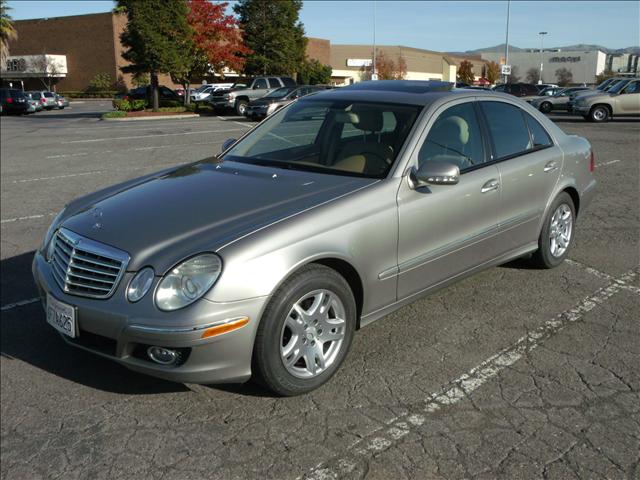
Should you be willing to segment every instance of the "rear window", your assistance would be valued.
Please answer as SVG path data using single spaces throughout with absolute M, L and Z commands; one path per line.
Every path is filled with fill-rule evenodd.
M 54 96 L 55 95 L 51 92 L 44 92 L 44 96 L 48 98 L 53 98 Z
M 533 148 L 539 148 L 544 147 L 551 146 L 553 143 L 550 137 L 542 125 L 535 119 L 529 114 L 525 112 L 524 114 L 531 133 L 531 139 L 533 144 Z
M 494 148 L 494 159 L 498 159 L 518 154 L 527 151 L 530 147 L 530 142 L 529 131 L 525 122 L 521 109 L 512 105 L 506 103 L 489 101 L 481 102 L 482 108 L 487 119 L 487 124 L 493 140 Z

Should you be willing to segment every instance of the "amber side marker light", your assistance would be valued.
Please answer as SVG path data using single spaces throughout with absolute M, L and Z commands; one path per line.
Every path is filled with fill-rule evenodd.
M 202 334 L 201 338 L 208 338 L 229 332 L 240 328 L 246 325 L 249 321 L 249 317 L 241 317 L 223 324 L 208 328 Z

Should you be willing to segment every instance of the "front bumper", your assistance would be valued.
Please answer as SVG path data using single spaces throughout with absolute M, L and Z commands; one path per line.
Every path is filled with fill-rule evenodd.
M 254 106 L 248 105 L 244 115 L 252 119 L 265 118 L 268 114 L 268 110 L 269 106 L 267 105 Z
M 251 375 L 251 360 L 254 340 L 257 326 L 268 297 L 262 297 L 227 303 L 215 303 L 203 298 L 186 308 L 172 312 L 162 312 L 153 306 L 152 295 L 154 288 L 140 301 L 134 304 L 125 299 L 125 287 L 133 276 L 130 271 L 125 274 L 112 297 L 103 301 L 68 294 L 62 291 L 52 276 L 50 265 L 38 251 L 33 260 L 32 271 L 40 296 L 44 305 L 48 293 L 60 301 L 75 307 L 79 336 L 74 339 L 62 334 L 62 338 L 69 344 L 113 360 L 132 370 L 168 380 L 184 383 L 236 383 L 248 380 Z M 159 346 L 185 350 L 186 361 L 178 366 L 165 366 L 152 362 L 145 354 L 147 346 Z M 205 328 L 236 318 L 247 316 L 250 322 L 243 327 L 217 336 L 203 339 L 202 334 Z
M 217 108 L 233 108 L 235 105 L 235 99 L 226 99 L 218 97 L 217 98 L 209 99 L 209 102 L 212 107 Z
M 588 106 L 573 105 L 572 109 L 572 113 L 573 112 L 577 114 L 586 115 L 590 112 L 590 107 Z

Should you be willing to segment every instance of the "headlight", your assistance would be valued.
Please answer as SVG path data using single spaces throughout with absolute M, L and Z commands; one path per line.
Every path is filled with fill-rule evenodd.
M 154 270 L 150 267 L 145 267 L 136 274 L 130 282 L 127 291 L 127 299 L 133 303 L 139 301 L 147 293 L 151 286 L 155 275 Z
M 204 295 L 213 285 L 221 273 L 222 261 L 218 256 L 212 253 L 205 253 L 194 257 L 172 268 L 163 278 L 156 289 L 155 298 L 156 305 L 160 310 L 171 311 L 182 308 L 194 302 Z

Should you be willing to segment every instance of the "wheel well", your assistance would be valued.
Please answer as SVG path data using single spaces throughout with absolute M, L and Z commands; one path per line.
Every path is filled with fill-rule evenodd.
M 611 117 L 613 114 L 612 108 L 610 105 L 606 104 L 595 104 L 591 107 L 590 111 L 598 107 L 605 107 Z
M 360 328 L 360 317 L 362 313 L 363 303 L 363 285 L 360 276 L 353 266 L 347 262 L 343 260 L 335 258 L 326 258 L 314 261 L 313 263 L 320 264 L 330 268 L 338 272 L 346 280 L 350 287 L 354 296 L 356 302 L 357 314 L 357 328 Z
M 577 217 L 579 213 L 580 203 L 580 198 L 578 193 L 576 189 L 572 187 L 568 187 L 563 190 L 563 191 L 567 193 L 571 198 L 574 204 L 576 216 Z
M 249 102 L 247 101 L 249 101 L 248 97 L 242 96 L 236 98 L 236 102 L 241 100 Z

